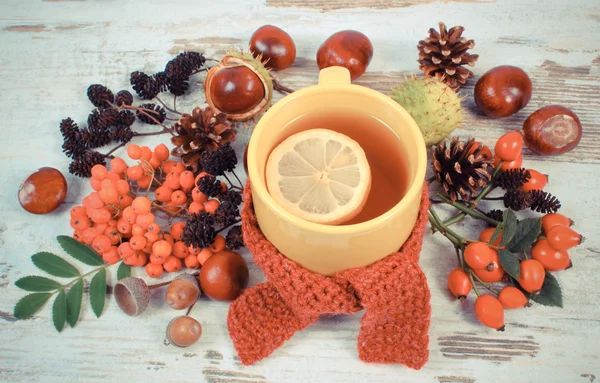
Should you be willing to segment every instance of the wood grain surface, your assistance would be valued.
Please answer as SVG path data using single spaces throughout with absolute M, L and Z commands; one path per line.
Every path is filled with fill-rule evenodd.
M 0 102 L 1 131 L 0 178 L 0 381 L 37 382 L 207 382 L 218 383 L 265 382 L 543 382 L 597 382 L 600 375 L 600 239 L 600 139 L 600 2 L 593 0 L 510 1 L 352 0 L 299 1 L 263 0 L 205 2 L 191 1 L 133 1 L 3 0 L 0 4 Z M 115 91 L 127 88 L 130 71 L 160 71 L 169 59 L 183 50 L 199 50 L 216 59 L 233 47 L 245 47 L 252 32 L 262 24 L 275 24 L 286 30 L 296 41 L 298 56 L 293 67 L 275 74 L 284 85 L 297 89 L 317 83 L 315 55 L 320 44 L 331 34 L 342 29 L 358 29 L 370 37 L 376 51 L 367 72 L 357 83 L 388 94 L 405 76 L 418 73 L 416 45 L 438 21 L 465 26 L 465 36 L 477 41 L 473 53 L 479 54 L 474 77 L 462 91 L 467 119 L 456 134 L 490 143 L 509 130 L 519 129 L 528 114 L 547 104 L 562 104 L 575 110 L 584 126 L 583 140 L 572 153 L 544 159 L 525 150 L 525 165 L 551 175 L 547 190 L 561 198 L 563 213 L 576 220 L 576 227 L 588 240 L 570 253 L 575 268 L 556 274 L 564 293 L 564 309 L 535 306 L 506 313 L 507 330 L 501 334 L 481 326 L 472 313 L 472 298 L 463 304 L 452 299 L 446 289 L 446 276 L 456 263 L 454 253 L 442 236 L 427 234 L 420 261 L 432 291 L 432 317 L 430 333 L 430 361 L 420 372 L 402 366 L 367 364 L 359 361 L 356 344 L 361 315 L 326 317 L 299 333 L 267 359 L 252 366 L 242 366 L 229 339 L 226 324 L 228 305 L 202 298 L 191 313 L 203 324 L 203 336 L 197 344 L 186 349 L 163 346 L 165 326 L 176 314 L 165 305 L 162 291 L 154 290 L 149 309 L 139 318 L 126 317 L 109 298 L 103 315 L 96 320 L 85 298 L 80 323 L 58 335 L 52 325 L 49 305 L 29 320 L 15 320 L 13 306 L 25 293 L 13 285 L 20 277 L 39 273 L 28 259 L 36 251 L 62 252 L 53 238 L 70 233 L 68 212 L 90 189 L 86 181 L 68 174 L 68 160 L 62 155 L 58 123 L 68 116 L 83 124 L 92 107 L 84 94 L 89 83 L 103 83 Z M 502 119 L 489 119 L 477 111 L 471 93 L 478 77 L 496 65 L 518 65 L 530 75 L 535 89 L 530 104 L 516 115 Z M 51 215 L 28 215 L 17 203 L 17 188 L 27 175 L 42 166 L 52 166 L 66 174 L 70 189 L 63 205 Z M 190 94 L 178 100 L 178 109 L 185 112 L 203 103 L 202 76 L 195 76 Z M 241 253 L 249 263 L 251 285 L 265 280 L 247 252 Z M 481 228 L 469 221 L 456 227 L 467 236 L 474 237 Z M 241 153 L 252 132 L 242 128 L 234 147 Z M 164 137 L 147 138 L 141 142 L 148 145 L 164 141 Z M 151 132 L 151 127 L 136 125 L 136 131 Z

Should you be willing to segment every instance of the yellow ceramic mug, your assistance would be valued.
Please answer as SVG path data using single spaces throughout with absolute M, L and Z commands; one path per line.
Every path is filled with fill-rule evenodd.
M 257 124 L 250 140 L 247 159 L 255 212 L 261 230 L 269 241 L 285 256 L 312 271 L 328 275 L 347 269 L 369 265 L 398 250 L 410 234 L 416 221 L 426 170 L 426 148 L 420 130 L 410 115 L 392 99 L 374 90 L 351 84 L 348 70 L 341 67 L 332 67 L 321 70 L 319 77 L 319 84 L 294 92 L 273 105 Z M 319 111 L 324 108 L 334 110 L 338 108 L 350 109 L 375 117 L 390 127 L 398 138 L 397 149 L 405 151 L 407 179 L 407 189 L 401 200 L 387 212 L 373 219 L 357 224 L 335 226 L 318 224 L 299 219 L 286 211 L 269 195 L 265 180 L 265 169 L 268 157 L 272 150 L 291 134 L 284 129 L 292 120 L 309 113 Z

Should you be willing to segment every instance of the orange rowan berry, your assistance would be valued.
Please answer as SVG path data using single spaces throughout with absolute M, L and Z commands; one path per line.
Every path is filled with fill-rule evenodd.
M 497 298 L 488 294 L 484 294 L 479 296 L 475 302 L 475 313 L 480 322 L 486 326 L 497 330 L 498 331 L 504 331 L 504 309 L 501 303 Z
M 162 161 L 157 157 L 155 153 L 153 153 L 149 161 L 148 161 L 150 165 L 151 165 L 153 169 L 157 169 L 160 168 Z
M 162 168 L 164 173 L 168 174 L 168 173 L 172 172 L 172 169 L 176 161 L 172 160 L 167 160 L 163 163 L 163 167 Z
M 147 197 L 143 196 L 138 196 L 140 197 L 135 198 L 132 203 L 133 210 L 138 214 L 145 213 L 149 213 L 151 210 L 151 202 Z
M 125 258 L 122 258 L 122 262 L 127 265 L 132 266 L 134 266 L 133 265 L 135 261 L 135 254 L 134 254 L 129 257 Z
M 181 190 L 177 190 L 172 193 L 171 198 L 171 202 L 176 205 L 184 205 L 187 201 L 187 196 L 185 192 Z
M 102 180 L 97 179 L 93 178 L 90 178 L 90 185 L 94 191 L 100 191 L 102 187 Z
M 461 268 L 456 268 L 449 273 L 448 278 L 447 284 L 449 289 L 454 296 L 459 300 L 464 301 L 472 288 L 472 284 L 466 272 Z
M 144 177 L 144 172 L 143 168 L 139 165 L 134 165 L 132 166 L 127 168 L 126 173 L 128 178 L 135 181 L 138 181 Z
M 546 214 L 542 217 L 542 232 L 547 233 L 552 227 L 557 226 L 561 226 L 570 227 L 575 223 L 571 219 L 559 213 L 550 213 Z
M 106 229 L 109 227 L 108 222 L 104 223 L 95 223 L 93 227 L 95 231 L 96 229 L 97 234 L 100 235 L 105 234 Z
M 122 175 L 124 174 L 127 168 L 127 164 L 126 163 L 122 158 L 118 157 L 114 157 L 111 161 L 110 163 L 111 171 L 117 174 Z
M 158 264 L 162 265 L 166 260 L 166 257 L 158 256 L 154 254 L 150 253 L 149 260 L 151 263 Z
M 129 242 L 132 249 L 137 250 L 141 250 L 145 247 L 146 243 L 146 238 L 142 235 L 134 235 L 130 238 Z
M 213 255 L 213 253 L 209 248 L 205 248 L 201 250 L 197 255 L 198 262 L 202 265 L 204 264 L 209 257 Z
M 165 240 L 159 240 L 155 242 L 154 243 L 152 249 L 152 253 L 158 256 L 166 257 L 170 255 L 172 250 L 172 245 Z
M 194 175 L 191 171 L 187 170 L 180 173 L 180 183 L 181 187 L 185 190 L 191 190 L 195 185 Z
M 173 245 L 172 250 L 172 254 L 178 258 L 184 258 L 191 254 L 189 254 L 188 248 L 184 243 L 180 241 L 176 241 Z
M 117 173 L 112 171 L 109 171 L 107 174 L 106 178 L 112 181 L 113 181 L 113 185 L 119 180 L 123 178 Z
M 106 176 L 108 172 L 107 168 L 103 165 L 99 164 L 95 164 L 91 169 L 91 176 L 96 179 L 103 180 Z
M 498 300 L 500 301 L 504 308 L 508 309 L 512 309 L 521 308 L 527 306 L 528 300 L 521 290 L 513 286 L 505 286 L 500 292 L 498 296 Z
M 99 192 L 93 191 L 95 192 L 91 192 L 88 196 L 83 198 L 82 203 L 82 204 L 85 208 L 98 209 L 104 206 L 104 203 L 101 198 Z
M 93 241 L 98 234 L 96 232 L 92 227 L 88 227 L 82 231 L 81 236 L 83 243 L 87 245 L 92 245 Z
M 549 244 L 547 239 L 539 239 L 533 246 L 531 252 L 532 258 L 540 262 L 543 266 L 545 270 L 552 271 L 558 271 L 567 269 L 572 264 L 568 252 L 565 250 L 561 251 L 553 249 Z
M 221 191 L 223 192 L 227 191 L 228 187 L 227 186 L 224 182 L 221 181 L 220 183 L 221 187 Z
M 225 249 L 226 247 L 226 242 L 225 238 L 221 235 L 217 235 L 214 240 L 212 244 L 208 248 L 214 253 L 219 252 Z
M 121 180 L 116 181 L 115 188 L 119 196 L 121 196 L 125 195 L 130 192 L 130 184 L 125 180 L 121 179 Z
M 210 175 L 210 174 L 204 171 L 200 172 L 196 177 L 195 180 L 195 184 L 197 185 L 200 179 L 208 175 Z
M 177 190 L 181 188 L 180 179 L 179 180 L 180 173 L 171 171 L 173 172 L 168 173 L 165 180 L 163 184 L 164 185 L 168 186 L 169 188 L 173 190 Z
M 110 212 L 105 208 L 101 208 L 99 209 L 95 209 L 90 217 L 93 222 L 96 223 L 106 223 L 110 220 L 112 216 Z
M 83 217 L 80 217 L 72 218 L 70 222 L 70 225 L 73 229 L 82 231 L 83 230 L 88 228 L 91 226 L 91 222 L 89 218 L 87 216 Z
M 164 233 L 163 235 L 163 239 L 168 242 L 172 247 L 175 241 L 173 237 L 168 233 Z
M 109 227 L 113 227 L 116 228 L 117 224 L 117 220 L 115 219 L 111 219 L 108 223 Z
M 578 245 L 582 243 L 584 239 L 581 235 L 569 227 L 556 225 L 548 230 L 546 234 L 547 239 L 550 246 L 555 249 L 560 251 L 567 250 Z
M 117 191 L 114 187 L 109 187 L 111 188 L 105 188 L 101 189 L 99 193 L 101 198 L 104 203 L 109 204 L 114 204 L 118 202 L 118 199 L 119 195 Z
M 188 211 L 192 214 L 198 214 L 203 211 L 205 210 L 204 205 L 203 205 L 200 203 L 194 201 L 190 203 L 190 204 L 188 207 Z
M 489 244 L 493 234 L 495 230 L 495 228 L 491 227 L 493 228 L 487 228 L 482 231 L 479 236 L 479 240 L 481 241 Z M 492 245 L 496 246 L 500 246 L 500 244 L 502 237 L 502 230 L 501 230 L 499 235 Z
M 533 169 L 527 169 L 531 176 L 529 180 L 524 184 L 517 189 L 528 192 L 534 190 L 542 190 L 546 185 L 548 181 L 548 176 L 537 171 Z
M 131 248 L 129 242 L 123 242 L 117 247 L 120 257 L 124 259 L 128 258 L 134 255 L 135 254 L 135 250 Z
M 136 252 L 133 257 L 132 266 L 140 267 L 145 266 L 148 262 L 148 255 L 145 253 L 141 251 L 136 251 Z
M 180 172 L 186 171 L 186 169 L 184 165 L 180 162 L 175 162 L 172 166 L 171 172 L 182 173 Z
M 194 187 L 196 188 L 193 188 L 191 194 L 193 201 L 202 204 L 206 203 L 208 200 L 208 196 L 202 192 L 200 190 L 198 187 Z
M 194 255 L 188 254 L 184 259 L 184 263 L 187 268 L 194 269 L 198 269 L 200 266 L 200 264 L 198 260 L 196 255 Z
M 520 274 L 518 280 L 519 285 L 525 290 L 533 294 L 538 294 L 542 287 L 545 279 L 545 270 L 542 264 L 538 261 L 534 259 L 527 259 L 520 263 Z
M 143 177 L 137 181 L 137 185 L 141 188 L 145 189 L 149 189 L 152 182 L 152 177 L 149 175 Z
M 157 145 L 154 149 L 154 154 L 158 157 L 160 161 L 166 161 L 169 157 L 170 153 L 168 147 L 164 144 L 162 143 Z
M 112 245 L 108 236 L 101 234 L 103 235 L 97 235 L 94 239 L 92 243 L 92 247 L 97 253 L 101 253 L 108 250 Z
M 175 223 L 171 225 L 170 232 L 171 236 L 177 241 L 181 241 L 181 236 L 186 225 L 186 223 L 182 221 Z
M 151 159 L 152 155 L 152 150 L 147 146 L 141 146 L 141 155 L 140 159 L 143 160 L 148 161 Z
M 188 246 L 188 250 L 190 254 L 197 255 L 202 250 L 199 248 L 192 246 L 194 245 L 189 245 L 191 246 Z
M 181 269 L 183 265 L 182 260 L 172 255 L 167 257 L 165 262 L 163 264 L 163 268 L 168 272 L 176 272 L 180 270 Z
M 127 222 L 123 219 L 122 218 L 117 221 L 117 230 L 122 234 L 127 234 L 131 233 L 131 231 L 132 225 Z
M 471 268 L 476 269 L 486 269 L 491 271 L 492 267 L 492 263 L 494 258 L 494 253 L 497 257 L 497 252 L 489 247 L 488 245 L 483 242 L 472 242 L 467 245 L 464 251 L 463 256 L 465 261 Z
M 154 232 L 146 232 L 144 235 L 148 243 L 149 243 L 153 244 L 159 240 L 159 234 Z
M 150 224 L 146 227 L 146 229 L 148 232 L 152 232 L 158 234 L 160 233 L 161 229 L 159 225 L 155 222 L 154 222 Z
M 152 244 L 154 244 L 147 241 L 145 246 L 142 250 L 144 253 L 151 254 L 152 250 Z
M 102 253 L 102 258 L 104 262 L 111 265 L 116 263 L 120 261 L 120 257 L 116 246 L 111 246 L 108 250 Z
M 155 199 L 161 202 L 167 202 L 171 201 L 171 196 L 173 192 L 173 190 L 167 186 L 163 185 L 155 189 Z
M 136 223 L 137 218 L 137 214 L 132 206 L 127 206 L 122 212 L 122 219 L 124 219 L 127 223 L 132 224 Z
M 112 245 L 116 245 L 120 243 L 121 237 L 121 236 L 116 227 L 112 227 L 110 226 L 105 230 L 104 234 L 108 236 L 110 240 Z
M 211 199 L 206 202 L 204 206 L 206 212 L 210 213 L 209 214 L 213 215 L 220 205 L 220 203 L 219 201 L 215 199 Z
M 102 181 L 101 186 L 102 189 L 111 188 L 116 188 L 116 180 L 114 180 L 106 178 Z
M 136 144 L 129 144 L 127 147 L 126 151 L 129 157 L 134 160 L 137 160 L 141 158 L 142 152 L 140 146 Z
M 504 162 L 510 162 L 516 160 L 521 154 L 523 142 L 523 138 L 522 134 L 518 131 L 513 131 L 508 133 L 507 133 L 500 137 L 497 142 L 494 149 L 496 156 L 500 157 Z
M 74 230 L 73 235 L 72 237 L 76 240 L 81 243 L 83 243 L 82 234 L 83 230 Z
M 118 201 L 121 208 L 125 208 L 126 207 L 131 206 L 132 202 L 133 202 L 133 198 L 131 195 L 127 194 L 119 196 L 119 201 Z
M 144 213 L 138 214 L 136 221 L 136 224 L 140 225 L 143 228 L 148 230 L 149 225 L 153 224 L 155 221 L 155 216 L 153 213 L 149 212 L 150 213 Z
M 148 276 L 152 278 L 157 278 L 161 276 L 163 272 L 163 266 L 159 264 L 149 263 L 145 266 L 145 270 Z

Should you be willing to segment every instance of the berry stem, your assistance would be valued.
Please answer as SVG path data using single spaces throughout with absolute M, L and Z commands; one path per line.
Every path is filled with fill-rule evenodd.
M 238 182 L 240 186 L 240 190 L 243 190 L 243 184 L 235 172 L 235 171 L 232 170 L 231 172 L 234 176 Z
M 434 207 L 430 207 L 429 210 L 430 221 L 432 225 L 437 228 L 439 232 L 447 238 L 453 243 L 455 247 L 462 248 L 466 242 L 465 239 L 458 234 L 448 228 L 444 225 L 439 217 L 433 208 Z
M 162 104 L 165 109 L 173 113 L 180 115 L 182 115 L 183 114 L 179 112 L 175 109 L 170 108 L 164 101 L 161 100 L 159 96 L 157 96 L 155 97 L 158 102 Z
M 526 259 L 530 259 L 530 257 L 528 255 L 526 250 L 523 250 L 524 258 Z
M 497 201 L 502 200 L 504 199 L 503 195 L 502 197 L 486 197 L 482 198 L 482 200 L 491 201 Z
M 480 294 L 476 286 L 475 282 L 473 278 L 473 274 L 472 271 L 468 270 L 470 271 L 467 273 L 470 280 L 473 288 L 478 298 L 480 295 Z
M 456 257 L 457 255 L 458 264 L 460 268 L 464 269 L 464 265 L 462 260 L 461 257 L 460 253 L 459 248 L 455 247 Z
M 484 287 L 488 290 L 493 293 L 497 296 L 499 295 L 499 292 L 491 287 L 490 285 L 484 282 L 475 274 L 470 270 L 469 273 L 469 275 L 473 277 Z
M 238 219 L 234 221 L 229 225 L 225 226 L 224 227 L 220 229 L 215 232 L 217 234 L 241 222 L 241 219 Z
M 197 299 L 196 302 L 195 300 L 193 304 L 192 302 L 192 304 L 188 309 L 185 315 L 185 316 L 189 316 L 190 313 L 194 307 L 197 301 L 198 303 L 198 301 Z
M 440 193 L 436 196 L 448 204 L 454 207 L 459 210 L 463 213 L 477 219 L 485 221 L 495 226 L 496 226 L 501 222 L 499 222 L 460 203 L 452 200 L 446 196 Z
M 123 146 L 127 145 L 127 142 L 123 142 L 116 146 L 108 152 L 108 153 L 104 155 L 108 157 L 111 156 L 117 150 L 120 148 L 125 147 Z

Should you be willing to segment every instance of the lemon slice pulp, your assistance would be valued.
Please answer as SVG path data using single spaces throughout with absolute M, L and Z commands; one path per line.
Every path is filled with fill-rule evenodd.
M 302 219 L 317 223 L 334 225 L 343 223 L 353 218 L 362 210 L 371 188 L 371 172 L 365 153 L 358 143 L 346 135 L 328 129 L 311 129 L 290 136 L 273 150 L 268 159 L 266 169 L 266 179 L 269 192 L 276 202 L 290 213 Z

